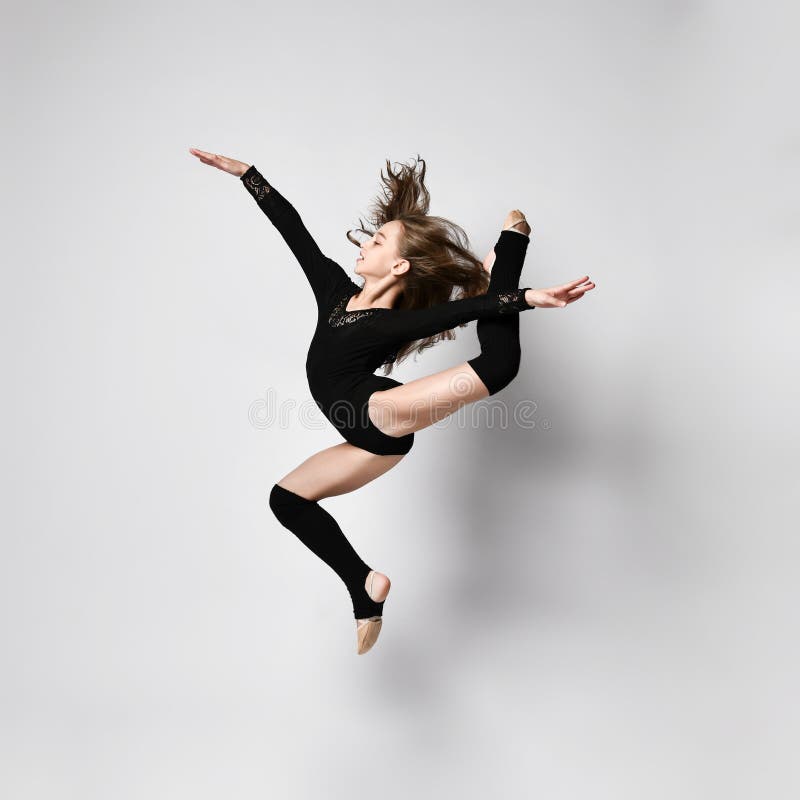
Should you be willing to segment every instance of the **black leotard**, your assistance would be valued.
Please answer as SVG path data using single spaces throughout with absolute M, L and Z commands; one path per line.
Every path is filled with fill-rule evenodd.
M 291 203 L 252 166 L 240 177 L 245 187 L 285 240 L 301 266 L 312 288 L 318 308 L 318 319 L 305 364 L 310 393 L 325 416 L 348 442 L 376 454 L 404 454 L 412 448 L 414 433 L 398 437 L 388 436 L 372 423 L 367 412 L 369 397 L 373 392 L 403 385 L 394 379 L 373 374 L 406 343 L 439 333 L 471 320 L 518 312 L 531 308 L 524 299 L 525 288 L 450 301 L 421 309 L 372 308 L 346 311 L 349 299 L 361 290 L 340 265 L 322 253 Z

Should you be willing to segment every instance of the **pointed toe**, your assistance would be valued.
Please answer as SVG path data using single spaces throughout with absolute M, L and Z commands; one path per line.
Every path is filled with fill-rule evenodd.
M 357 627 L 357 654 L 363 654 L 370 650 L 378 639 L 382 626 L 382 617 L 370 618 L 365 622 Z

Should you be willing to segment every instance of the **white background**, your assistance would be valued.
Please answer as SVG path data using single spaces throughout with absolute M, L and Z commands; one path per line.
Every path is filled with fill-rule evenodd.
M 508 797 L 675 800 L 797 797 L 797 693 L 798 293 L 800 146 L 798 12 L 789 2 L 573 2 L 554 3 L 226 4 L 33 2 L 3 10 L 3 393 L 0 714 L 0 792 L 9 799 L 307 798 Z M 372 652 L 358 657 L 350 600 L 340 580 L 276 521 L 266 504 L 270 486 L 309 455 L 342 439 L 311 404 L 303 366 L 315 319 L 312 294 L 286 245 L 237 180 L 194 159 L 190 145 L 253 163 L 293 202 L 324 251 L 352 273 L 356 250 L 344 237 L 377 192 L 383 162 L 426 158 L 433 212 L 462 224 L 482 259 L 511 207 L 524 209 L 534 229 L 521 285 L 545 286 L 588 274 L 598 287 L 577 304 L 523 315 L 523 369 L 498 400 L 536 402 L 534 429 L 455 421 L 417 433 L 415 448 L 398 467 L 358 492 L 323 501 L 364 558 L 394 581 L 381 637 Z M 479 352 L 473 324 L 393 374 L 402 382 L 457 363 Z M 252 413 L 269 396 L 285 411 L 284 423 L 257 424 Z

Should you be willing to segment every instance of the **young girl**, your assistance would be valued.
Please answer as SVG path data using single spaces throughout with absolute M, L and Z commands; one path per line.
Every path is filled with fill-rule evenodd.
M 549 289 L 518 288 L 531 230 L 520 210 L 509 211 L 494 248 L 482 263 L 469 251 L 463 230 L 446 219 L 428 214 L 430 196 L 424 184 L 425 161 L 418 176 L 414 164 L 393 172 L 388 160 L 383 195 L 373 206 L 374 234 L 360 228 L 346 236 L 360 247 L 354 271 L 365 279 L 358 286 L 340 265 L 322 253 L 293 206 L 254 166 L 220 155 L 189 148 L 200 161 L 238 177 L 289 246 L 311 285 L 319 314 L 305 365 L 310 389 L 320 409 L 346 441 L 311 456 L 272 486 L 269 503 L 277 519 L 340 576 L 350 595 L 357 627 L 357 652 L 362 655 L 373 646 L 381 629 L 383 607 L 390 588 L 389 577 L 372 569 L 355 551 L 334 519 L 317 501 L 355 490 L 390 470 L 411 450 L 415 433 L 468 404 L 499 392 L 515 378 L 520 365 L 519 312 L 529 309 L 565 307 L 595 286 L 586 276 Z M 373 373 L 382 365 L 387 371 L 414 350 L 419 352 L 445 338 L 453 339 L 453 328 L 476 318 L 481 352 L 464 363 L 406 384 Z M 462 288 L 460 299 L 449 299 L 455 286 Z

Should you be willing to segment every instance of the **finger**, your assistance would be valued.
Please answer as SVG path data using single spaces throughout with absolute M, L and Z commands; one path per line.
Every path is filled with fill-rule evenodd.
M 588 291 L 595 287 L 595 283 L 589 282 L 588 284 L 582 285 L 577 287 L 570 290 L 567 294 L 570 295 L 577 293 L 581 295 L 586 291 Z
M 223 171 L 230 173 L 233 172 L 234 159 L 233 159 L 217 154 L 214 162 L 217 167 Z
M 569 282 L 558 287 L 560 289 L 564 290 L 568 290 L 581 284 L 589 280 L 589 276 L 587 275 Z
M 212 153 L 194 148 L 190 148 L 190 151 L 200 159 L 204 163 L 215 166 L 224 170 L 230 165 L 231 160 L 219 154 Z
M 573 290 L 569 293 L 568 298 L 568 302 L 579 299 L 584 295 L 586 290 L 582 288 L 577 289 Z
M 189 150 L 202 162 L 208 164 L 214 164 L 216 158 L 214 154 L 192 148 Z

